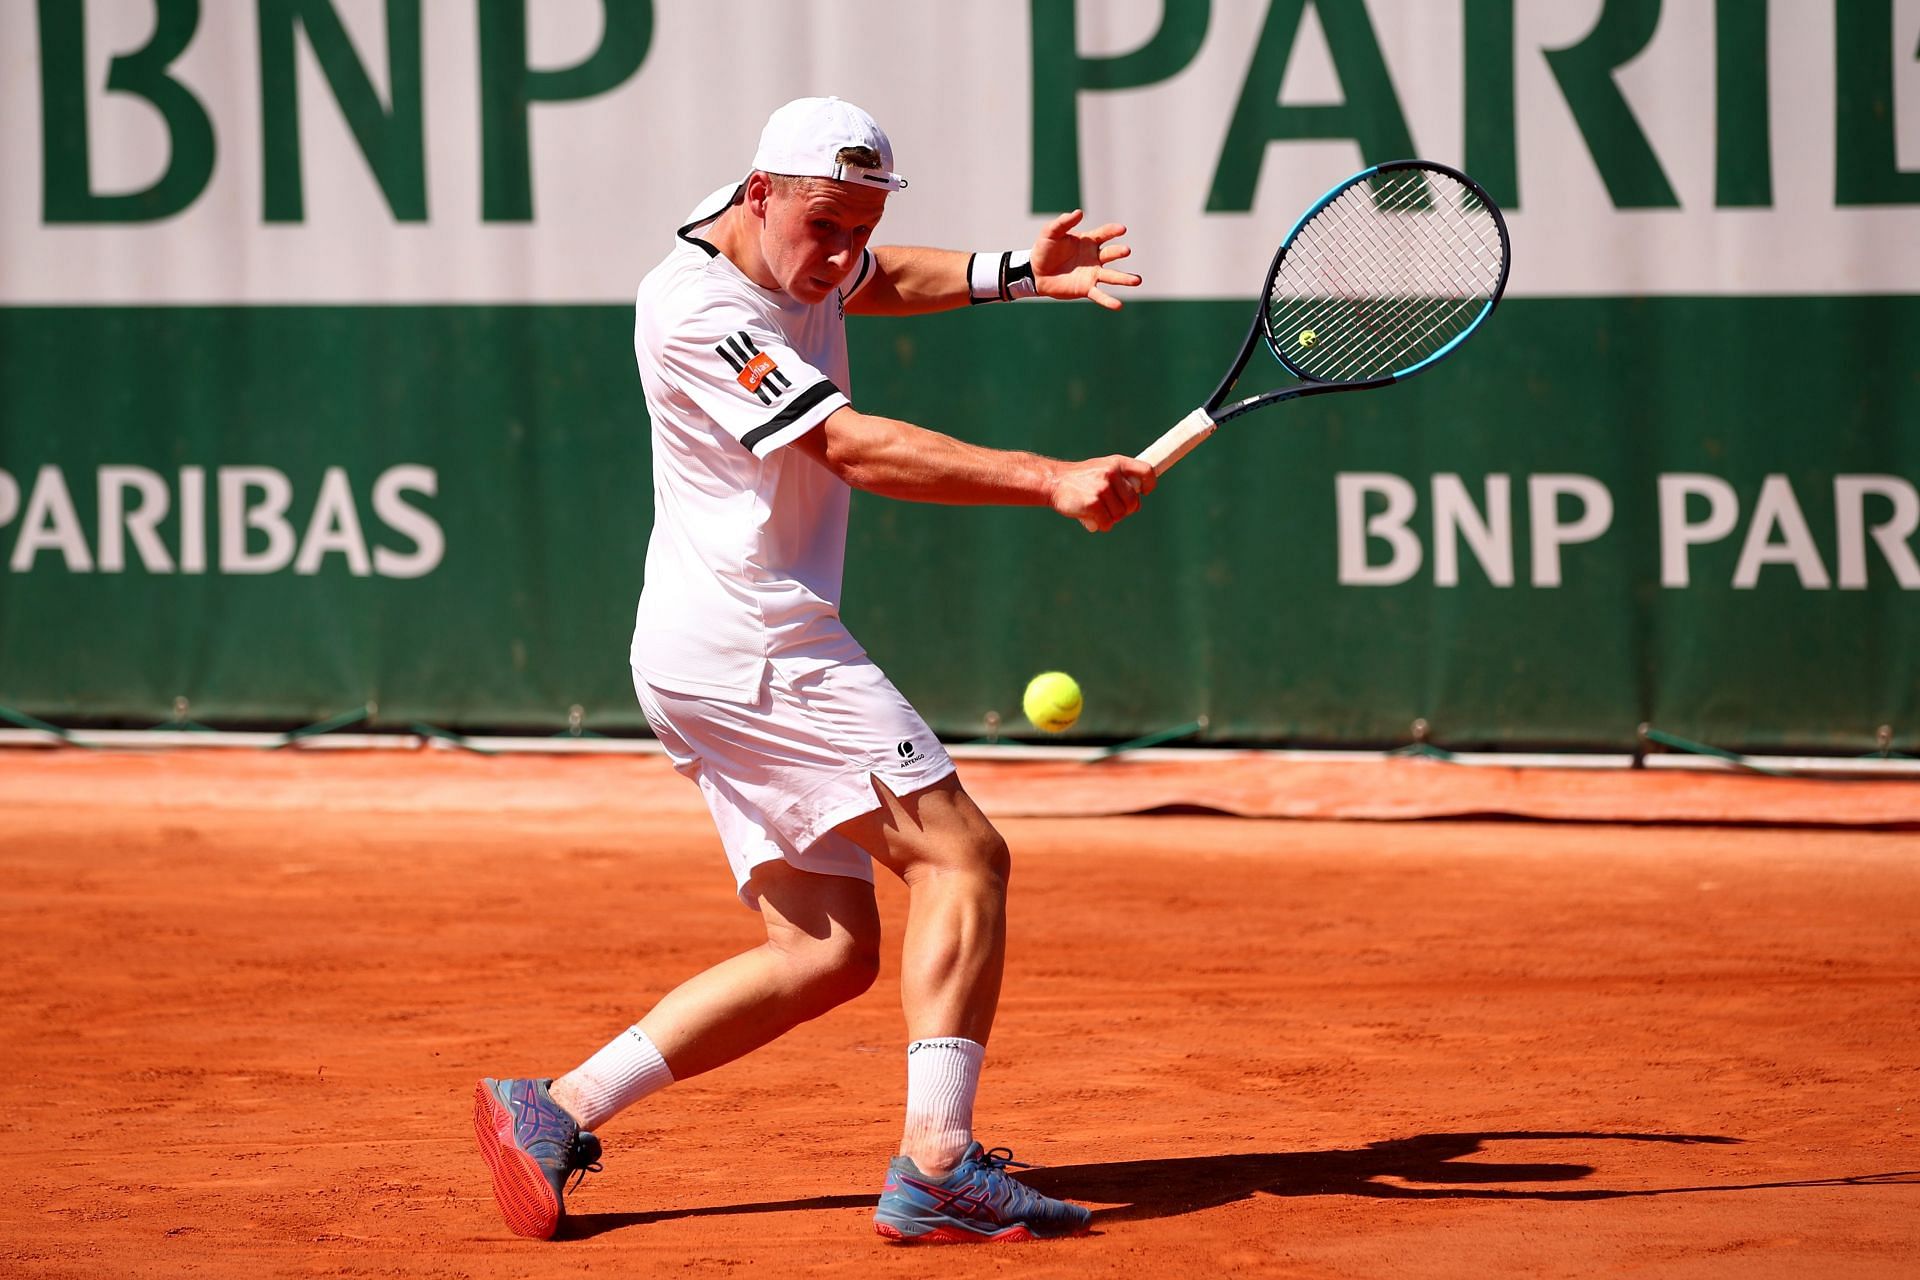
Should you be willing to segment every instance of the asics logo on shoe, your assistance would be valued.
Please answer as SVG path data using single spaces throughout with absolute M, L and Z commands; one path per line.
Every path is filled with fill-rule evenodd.
M 936 1199 L 935 1209 L 942 1212 L 957 1210 L 969 1214 L 982 1214 L 997 1222 L 1002 1218 L 994 1208 L 986 1188 L 968 1185 L 954 1190 L 917 1180 L 902 1174 L 900 1178 L 902 1182 Z

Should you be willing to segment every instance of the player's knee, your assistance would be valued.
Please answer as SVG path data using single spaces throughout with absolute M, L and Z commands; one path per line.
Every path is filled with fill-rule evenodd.
M 844 950 L 837 962 L 832 983 L 832 993 L 835 997 L 835 1003 L 843 1003 L 864 994 L 875 984 L 880 973 L 881 959 L 876 938 L 870 947 L 863 939 Z
M 996 829 L 989 826 L 982 832 L 977 834 L 972 842 L 970 862 L 1003 887 L 1010 877 L 1011 863 L 1010 849 L 1005 839 Z
M 878 976 L 881 962 L 879 936 L 837 931 L 826 938 L 812 939 L 797 960 L 799 983 L 824 1010 L 858 997 L 872 987 Z
M 946 873 L 961 873 L 982 879 L 1004 893 L 1010 873 L 1011 863 L 1010 850 L 1003 836 L 990 825 L 983 824 L 942 849 L 938 857 L 929 860 L 928 870 Z

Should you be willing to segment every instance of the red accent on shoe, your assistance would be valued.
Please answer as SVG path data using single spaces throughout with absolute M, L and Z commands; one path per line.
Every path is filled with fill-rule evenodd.
M 513 1142 L 515 1118 L 509 1109 L 501 1105 L 483 1082 L 476 1088 L 474 1116 L 475 1131 L 481 1155 L 490 1170 L 494 1197 L 509 1229 L 520 1236 L 546 1240 L 553 1238 L 558 1229 L 563 1211 L 539 1165 Z
M 940 1227 L 915 1236 L 907 1236 L 888 1224 L 875 1223 L 876 1233 L 891 1242 L 899 1244 L 951 1244 L 1025 1242 L 1039 1239 L 1024 1225 L 1017 1224 L 996 1233 L 985 1235 L 953 1227 Z

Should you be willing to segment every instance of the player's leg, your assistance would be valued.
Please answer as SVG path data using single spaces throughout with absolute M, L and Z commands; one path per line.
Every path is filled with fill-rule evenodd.
M 618 1049 L 627 1041 L 643 1041 L 657 1053 L 676 1082 L 720 1067 L 868 990 L 878 973 L 881 928 L 871 883 L 842 876 L 813 874 L 775 860 L 755 867 L 750 884 L 757 895 L 767 937 L 761 945 L 709 968 L 673 989 L 628 1032 L 607 1047 L 611 1071 L 592 1060 L 555 1082 L 551 1094 L 587 1128 L 593 1128 L 636 1099 L 621 1093 Z
M 902 951 L 901 994 L 910 1044 L 908 1113 L 901 1150 L 928 1174 L 944 1174 L 960 1162 L 972 1141 L 971 1114 L 980 1065 L 996 1011 L 1004 966 L 1006 897 L 1010 860 L 1006 843 L 952 775 L 922 790 L 899 796 L 876 779 L 880 807 L 838 828 L 901 879 L 909 888 L 909 917 Z
M 474 1124 L 501 1213 L 515 1233 L 544 1239 L 554 1237 L 564 1219 L 566 1184 L 576 1173 L 599 1168 L 600 1144 L 593 1130 L 620 1111 L 667 1085 L 725 1064 L 870 988 L 878 969 L 880 925 L 871 883 L 844 876 L 809 873 L 776 860 L 755 868 L 751 881 L 768 931 L 766 943 L 708 969 L 674 989 L 651 1012 L 571 1072 L 550 1083 L 541 1079 L 485 1079 L 476 1090 Z
M 1005 916 L 1010 857 L 1006 843 L 955 777 L 951 776 L 908 795 L 896 795 L 882 782 L 875 781 L 880 807 L 838 828 L 909 886 L 910 903 L 901 974 L 902 999 L 910 1038 L 962 1037 L 984 1045 L 990 1033 L 1000 993 L 1005 951 Z
M 974 1095 L 1001 988 L 1005 951 L 1005 911 L 1010 859 L 1006 843 L 952 775 L 930 786 L 900 796 L 875 779 L 881 807 L 837 828 L 909 885 L 910 907 L 902 964 L 902 998 L 909 1030 L 907 1117 L 899 1155 L 890 1166 L 875 1222 L 879 1233 L 892 1240 L 949 1242 L 1026 1239 L 1083 1231 L 1091 1215 L 1078 1206 L 1041 1195 L 1005 1174 L 1008 1161 L 983 1149 L 971 1132 Z

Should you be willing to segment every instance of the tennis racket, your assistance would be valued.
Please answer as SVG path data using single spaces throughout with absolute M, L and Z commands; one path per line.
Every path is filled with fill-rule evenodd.
M 1465 174 L 1436 162 L 1405 160 L 1368 167 L 1330 189 L 1296 222 L 1271 261 L 1260 304 L 1238 355 L 1210 398 L 1137 456 L 1162 475 L 1221 425 L 1260 408 L 1305 396 L 1382 388 L 1419 373 L 1458 349 L 1495 309 L 1508 279 L 1510 242 L 1504 216 L 1488 193 Z M 1260 341 L 1299 383 L 1225 404 Z

